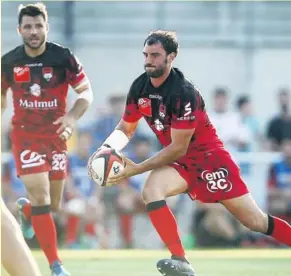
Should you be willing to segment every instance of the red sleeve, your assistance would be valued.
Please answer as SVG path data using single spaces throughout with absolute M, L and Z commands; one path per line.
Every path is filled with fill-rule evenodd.
M 75 87 L 83 81 L 86 77 L 86 75 L 83 69 L 82 65 L 76 56 L 71 52 L 69 52 L 68 62 L 67 67 L 67 79 L 69 84 L 73 87 Z
M 126 102 L 125 109 L 122 116 L 122 119 L 127 122 L 135 122 L 139 120 L 142 116 L 138 108 L 135 90 L 134 85 L 132 85 L 129 92 L 127 96 Z
M 9 80 L 9 67 L 6 65 L 2 63 L 1 70 L 1 94 L 5 94 L 7 90 L 11 85 L 11 82 Z
M 275 170 L 275 166 L 274 164 L 270 167 L 268 175 L 268 187 L 271 188 L 275 188 L 277 185 L 276 175 Z
M 195 129 L 197 122 L 197 118 L 200 111 L 200 107 L 202 107 L 202 100 L 200 96 L 193 87 L 187 87 L 180 95 L 178 98 L 175 98 L 175 102 L 173 104 L 172 112 L 171 127 L 175 129 Z

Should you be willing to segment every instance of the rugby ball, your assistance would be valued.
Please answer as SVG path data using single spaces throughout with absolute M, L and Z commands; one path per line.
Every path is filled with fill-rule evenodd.
M 112 176 L 116 175 L 121 171 L 124 169 L 124 162 L 120 154 L 113 149 L 107 148 L 102 148 L 93 155 L 90 161 L 90 164 L 88 164 L 89 172 L 92 178 L 97 185 L 106 187 L 110 187 L 112 185 L 109 183 L 107 183 L 107 179 Z

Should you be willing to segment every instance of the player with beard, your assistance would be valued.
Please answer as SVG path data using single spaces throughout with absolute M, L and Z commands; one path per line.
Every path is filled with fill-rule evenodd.
M 12 91 L 14 111 L 11 136 L 13 153 L 16 163 L 17 173 L 27 189 L 28 199 L 22 198 L 17 201 L 21 222 L 21 227 L 25 238 L 31 238 L 35 235 L 48 260 L 53 276 L 65 276 L 70 274 L 64 268 L 58 255 L 56 230 L 51 211 L 58 211 L 62 196 L 66 176 L 67 160 L 67 149 L 66 142 L 72 134 L 76 122 L 85 112 L 93 99 L 93 95 L 90 83 L 81 65 L 78 60 L 69 49 L 47 41 L 49 27 L 46 7 L 42 4 L 28 4 L 19 8 L 18 19 L 18 31 L 23 40 L 23 45 L 17 47 L 6 54 L 2 57 L 1 84 L 2 113 L 6 107 L 7 93 L 9 87 Z M 72 107 L 66 114 L 66 103 L 69 84 L 79 96 Z
M 202 96 L 192 83 L 186 79 L 180 70 L 171 66 L 178 53 L 178 42 L 174 32 L 158 30 L 150 33 L 145 40 L 143 52 L 145 63 L 145 72 L 134 81 L 127 96 L 126 107 L 122 118 L 114 131 L 103 143 L 103 147 L 109 147 L 121 151 L 133 136 L 140 118 L 144 117 L 148 124 L 164 147 L 154 156 L 138 164 L 125 157 L 126 166 L 124 170 L 107 181 L 111 184 L 117 184 L 130 177 L 147 171 L 151 171 L 142 191 L 142 195 L 150 219 L 153 225 L 172 255 L 170 259 L 160 260 L 157 264 L 158 269 L 163 275 L 174 276 L 192 276 L 196 274 L 185 256 L 185 252 L 181 242 L 176 221 L 165 200 L 168 197 L 187 192 L 192 199 L 208 203 L 221 202 L 239 221 L 252 230 L 269 235 L 287 245 L 291 246 L 291 226 L 286 222 L 263 212 L 255 203 L 240 175 L 240 170 L 224 147 L 215 130 L 208 118 Z M 91 158 L 88 165 L 90 175 L 91 165 Z

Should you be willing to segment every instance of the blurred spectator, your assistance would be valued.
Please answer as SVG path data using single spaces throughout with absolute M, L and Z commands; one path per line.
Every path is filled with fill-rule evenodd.
M 15 217 L 17 213 L 17 212 L 16 203 L 15 205 L 16 200 L 20 197 L 25 197 L 27 196 L 26 189 L 23 183 L 19 177 L 17 176 L 16 165 L 13 157 L 11 155 L 8 160 L 2 165 L 3 167 L 2 178 L 2 197 L 4 200 L 8 208 Z
M 195 237 L 196 243 L 198 247 L 209 247 L 213 248 L 218 247 L 238 247 L 240 243 L 241 239 L 241 235 L 243 231 L 243 228 L 234 217 L 231 216 L 221 204 L 205 204 L 197 202 L 193 220 L 192 231 Z
M 240 97 L 239 97 L 237 101 L 237 108 L 239 112 L 240 118 L 243 124 L 249 129 L 249 132 L 251 136 L 250 142 L 244 146 L 246 147 L 241 147 L 241 151 L 252 151 L 256 149 L 258 145 L 258 144 L 262 139 L 262 137 L 260 133 L 260 128 L 259 123 L 253 112 L 252 104 L 250 99 L 249 96 L 244 95 Z
M 248 128 L 249 133 L 250 137 L 248 143 L 241 144 L 241 145 L 238 149 L 239 152 L 249 152 L 254 151 L 258 148 L 259 142 L 262 138 L 261 137 L 259 129 L 259 124 L 253 113 L 251 102 L 250 98 L 248 96 L 244 95 L 244 96 L 239 97 L 236 103 L 236 106 L 238 110 L 239 114 L 239 118 L 241 122 L 244 126 Z M 243 162 L 239 163 L 239 167 L 240 165 L 241 172 L 244 176 L 249 175 L 251 167 L 251 164 L 247 162 Z
M 278 161 L 271 165 L 269 172 L 269 188 L 268 192 L 269 198 L 268 202 L 269 204 L 269 211 L 271 214 L 276 215 L 285 219 L 291 223 L 291 138 L 283 140 L 281 144 L 282 152 L 282 158 Z
M 248 127 L 243 124 L 238 114 L 234 112 L 228 110 L 228 95 L 227 91 L 223 88 L 217 88 L 214 93 L 214 108 L 213 112 L 210 112 L 209 115 L 210 120 L 216 129 L 217 133 L 219 137 L 223 142 L 226 149 L 233 153 L 239 151 L 244 148 L 249 144 L 251 140 L 251 136 Z
M 81 132 L 78 137 L 76 150 L 69 158 L 69 176 L 67 181 L 65 197 L 66 197 L 66 201 L 64 211 L 67 216 L 65 246 L 71 248 L 78 248 L 85 243 L 93 248 L 97 247 L 97 238 L 102 247 L 105 247 L 106 237 L 104 230 L 104 208 L 101 189 L 88 177 L 87 164 L 90 154 L 90 150 L 92 138 L 89 133 Z M 85 233 L 79 237 L 79 232 Z
M 290 92 L 287 88 L 283 88 L 279 90 L 278 97 L 278 102 L 280 107 L 280 111 L 279 115 L 274 116 L 269 122 L 267 126 L 267 134 L 268 144 L 267 146 L 269 150 L 275 151 L 279 151 L 282 141 L 286 138 L 291 138 L 291 125 L 290 102 Z

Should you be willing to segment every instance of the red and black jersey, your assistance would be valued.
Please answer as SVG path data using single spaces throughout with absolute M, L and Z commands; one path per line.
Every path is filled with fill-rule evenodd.
M 123 115 L 123 119 L 128 122 L 134 122 L 143 117 L 156 135 L 162 145 L 166 146 L 171 143 L 171 128 L 178 129 L 195 129 L 188 150 L 187 154 L 184 158 L 189 158 L 199 152 L 203 152 L 218 148 L 222 148 L 223 144 L 218 137 L 214 128 L 208 118 L 205 108 L 204 100 L 199 92 L 191 82 L 185 78 L 181 71 L 174 67 L 164 83 L 157 88 L 153 87 L 149 78 L 145 72 L 133 82 L 127 97 L 126 107 Z
M 23 45 L 16 48 L 2 56 L 2 61 L 1 78 L 2 76 L 1 89 L 2 93 L 6 93 L 7 88 L 11 88 L 12 92 L 14 111 L 14 115 L 12 121 L 14 132 L 24 132 L 33 135 L 44 137 L 55 137 L 58 126 L 53 124 L 54 121 L 65 114 L 68 89 L 69 85 L 76 87 L 86 77 L 81 64 L 69 49 L 55 43 L 47 42 L 44 53 L 36 57 L 31 57 L 26 54 Z

